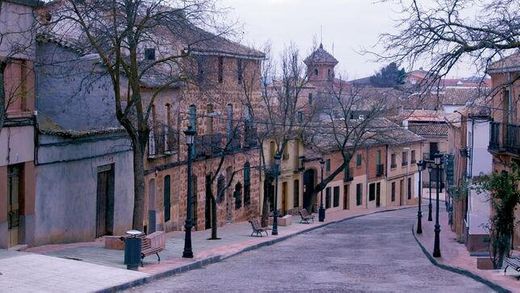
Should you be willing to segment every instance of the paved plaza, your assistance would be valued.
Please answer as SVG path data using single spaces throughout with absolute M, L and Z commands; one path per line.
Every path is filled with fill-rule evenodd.
M 399 292 L 492 292 L 491 288 L 470 278 L 438 268 L 429 261 L 420 249 L 411 232 L 416 210 L 412 209 L 379 213 L 337 223 L 302 234 L 273 245 L 239 255 L 194 271 L 156 281 L 141 287 L 130 289 L 134 292 L 202 292 L 214 291 L 219 292 L 239 291 L 243 292 L 264 291 L 366 291 Z

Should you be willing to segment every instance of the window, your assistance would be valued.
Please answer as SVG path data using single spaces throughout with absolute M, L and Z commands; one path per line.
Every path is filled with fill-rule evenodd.
M 282 158 L 284 160 L 288 160 L 289 158 L 289 153 L 288 148 L 289 150 L 289 146 L 287 143 L 286 146 L 284 148 Z
M 325 208 L 327 209 L 331 207 L 331 191 L 330 187 L 327 187 L 326 190 L 326 194 L 325 203 L 326 201 Z
M 381 165 L 382 157 L 382 155 L 381 150 L 377 150 L 376 163 L 377 165 Z
M 375 183 L 371 183 L 373 184 L 369 184 L 369 201 L 371 201 L 375 200 Z
M 309 105 L 312 105 L 313 103 L 313 95 L 314 94 L 310 93 L 308 95 L 308 101 Z
M 396 189 L 396 184 L 397 183 L 393 182 L 391 184 L 391 201 L 393 202 L 395 201 Z
M 314 75 L 317 76 L 318 76 L 319 72 L 317 68 L 315 68 L 314 71 Z
M 243 79 L 243 66 L 242 61 L 241 59 L 237 59 L 237 78 L 238 84 L 241 84 Z
M 217 182 L 217 195 L 216 199 L 217 203 L 219 203 L 223 201 L 224 197 L 225 179 L 223 175 L 222 174 L 218 177 Z
M 223 57 L 219 57 L 218 60 L 218 81 L 219 83 L 223 83 L 223 70 L 224 72 L 223 63 Z
M 362 204 L 362 198 L 363 194 L 362 189 L 362 183 L 358 183 L 357 185 L 356 183 L 356 205 L 359 206 Z
M 402 152 L 402 166 L 404 166 L 408 165 L 408 154 L 405 150 L 405 152 Z
M 242 186 L 240 182 L 239 182 L 235 185 L 235 189 L 233 194 L 235 201 L 235 209 L 240 209 L 242 206 Z
M 145 48 L 144 54 L 145 60 L 154 61 L 156 58 L 155 53 L 155 49 L 153 48 Z
M 340 188 L 339 186 L 335 186 L 333 190 L 333 207 L 338 207 L 339 205 L 340 192 Z
M 407 187 L 407 195 L 408 199 L 411 199 L 412 197 L 412 179 L 410 178 L 408 178 Z
M 189 108 L 189 124 L 192 128 L 192 129 L 196 131 L 197 129 L 197 113 L 196 106 L 194 105 L 190 105 Z M 196 144 L 193 144 L 192 149 L 192 157 L 195 158 L 196 156 L 197 151 L 196 148 Z
M 396 155 L 397 154 L 393 153 L 391 155 L 391 168 L 396 168 L 397 164 L 396 163 Z
M 325 165 L 326 172 L 329 173 L 331 169 L 331 163 L 330 159 L 327 159 Z
M 361 154 L 357 154 L 356 157 L 356 166 L 359 167 L 361 166 L 362 162 L 362 158 Z
M 298 111 L 297 114 L 297 122 L 299 123 L 303 123 L 303 113 L 302 111 Z
M 293 207 L 295 208 L 299 207 L 299 180 L 295 179 L 297 180 L 294 180 L 293 191 Z
M 171 204 L 170 195 L 171 191 L 170 184 L 170 176 L 168 175 L 164 177 L 164 196 L 164 221 L 166 222 L 170 220 L 171 218 Z
M 197 67 L 197 81 L 200 83 L 204 81 L 205 80 L 205 76 L 206 58 L 203 56 L 198 56 L 196 57 Z
M 412 164 L 416 163 L 416 152 L 417 151 L 413 150 L 411 152 L 411 162 Z
M 244 165 L 244 171 L 243 169 L 244 175 L 244 206 L 249 206 L 251 202 L 251 195 L 250 197 L 251 191 L 251 182 L 250 167 L 250 163 L 248 162 L 247 161 Z
M 330 69 L 329 68 L 327 72 L 328 74 L 328 79 L 331 80 L 333 79 L 334 75 L 332 70 Z
M 228 142 L 230 142 L 233 136 L 233 125 L 233 105 L 231 104 L 227 104 L 226 109 L 226 117 L 227 121 L 226 126 L 226 130 L 227 138 Z

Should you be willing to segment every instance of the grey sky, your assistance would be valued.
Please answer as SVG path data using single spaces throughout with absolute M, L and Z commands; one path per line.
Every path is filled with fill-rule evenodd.
M 371 75 L 383 65 L 371 62 L 374 56 L 364 56 L 357 53 L 363 48 L 373 48 L 377 41 L 379 32 L 391 29 L 394 24 L 392 20 L 398 16 L 392 12 L 389 3 L 375 3 L 369 0 L 223 0 L 223 4 L 233 9 L 230 16 L 238 20 L 243 26 L 244 31 L 243 42 L 260 46 L 267 41 L 271 42 L 275 54 L 281 51 L 285 45 L 293 41 L 305 56 L 313 46 L 313 38 L 320 42 L 320 25 L 323 29 L 323 44 L 326 50 L 330 52 L 334 51 L 334 55 L 340 62 L 337 68 L 342 75 L 347 75 L 349 79 Z
M 320 25 L 323 29 L 323 42 L 325 49 L 332 53 L 340 61 L 336 72 L 349 79 L 359 78 L 371 75 L 385 65 L 372 62 L 375 58 L 371 56 L 358 54 L 361 49 L 379 50 L 375 47 L 380 33 L 395 31 L 395 20 L 399 18 L 398 9 L 392 1 L 382 3 L 376 0 L 222 0 L 225 6 L 233 8 L 229 16 L 243 24 L 243 34 L 242 41 L 246 44 L 261 47 L 266 41 L 270 41 L 274 54 L 279 54 L 285 45 L 294 42 L 304 55 L 308 54 L 313 44 L 313 39 L 320 40 Z M 456 69 L 449 75 L 453 76 L 467 75 L 468 71 Z

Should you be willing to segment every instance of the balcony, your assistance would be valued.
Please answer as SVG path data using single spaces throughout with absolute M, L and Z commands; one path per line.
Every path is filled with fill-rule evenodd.
M 508 124 L 500 123 L 496 122 L 492 122 L 490 128 L 490 139 L 488 148 L 491 152 L 498 153 L 508 153 L 514 155 L 520 155 L 520 125 Z
M 213 134 L 209 134 L 197 136 L 195 139 L 195 146 L 197 157 L 211 157 L 219 154 L 223 151 L 222 142 L 223 135 L 220 133 Z
M 384 175 L 384 165 L 382 164 L 377 164 L 376 167 L 376 177 L 379 177 Z

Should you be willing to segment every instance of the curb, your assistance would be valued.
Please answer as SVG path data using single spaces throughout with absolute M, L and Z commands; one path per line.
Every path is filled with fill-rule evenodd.
M 353 216 L 342 219 L 326 222 L 318 226 L 311 227 L 307 229 L 302 230 L 295 233 L 276 238 L 250 246 L 244 248 L 234 253 L 227 255 L 218 255 L 199 260 L 192 263 L 168 270 L 163 272 L 125 283 L 96 291 L 100 293 L 116 292 L 132 288 L 133 287 L 146 284 L 153 281 L 189 271 L 201 268 L 204 266 L 222 261 L 249 251 L 255 250 L 263 247 L 270 246 L 274 244 L 288 239 L 292 237 L 334 224 L 355 219 L 357 218 L 375 214 L 407 209 L 413 208 L 416 206 L 405 206 L 407 207 L 396 208 L 377 211 L 370 213 Z
M 489 287 L 497 292 L 511 292 L 510 290 L 506 289 L 492 281 L 486 279 L 467 270 L 453 266 L 448 265 L 440 263 L 436 260 L 422 244 L 417 237 L 414 229 L 415 223 L 412 227 L 412 234 L 414 238 L 420 247 L 422 251 L 430 261 L 434 265 L 442 269 L 462 275 L 468 277 Z

